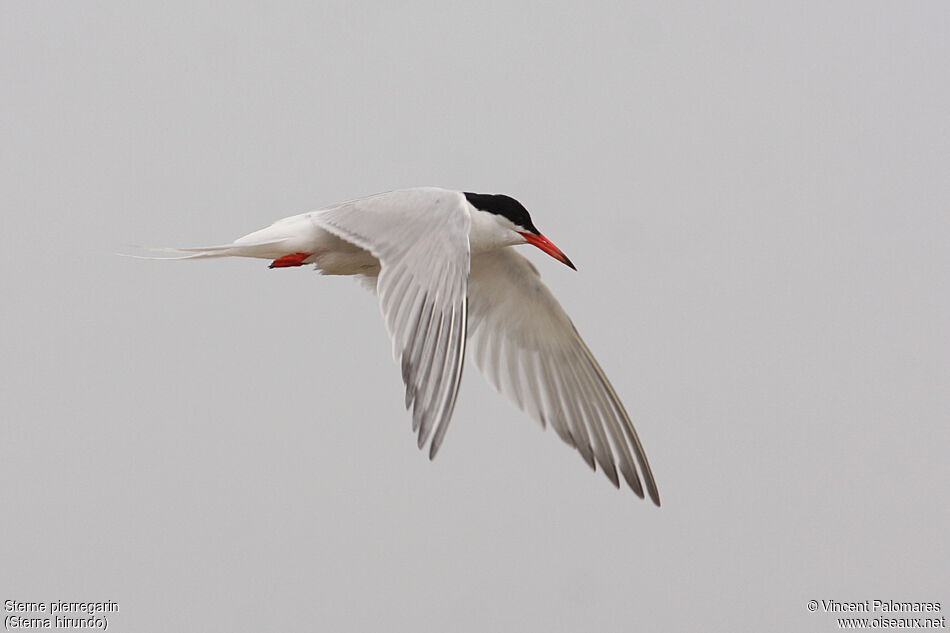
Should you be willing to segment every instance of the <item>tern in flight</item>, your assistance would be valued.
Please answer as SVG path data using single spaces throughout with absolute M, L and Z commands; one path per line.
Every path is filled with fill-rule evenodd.
M 643 446 L 619 397 L 564 310 L 540 278 L 537 268 L 510 246 L 531 244 L 574 270 L 572 262 L 536 228 L 524 206 L 510 196 L 470 193 L 427 187 L 388 192 L 285 218 L 223 246 L 165 250 L 187 254 L 174 259 L 197 259 L 236 256 L 270 259 L 272 269 L 312 264 L 325 275 L 355 275 L 376 292 L 406 388 L 404 405 L 412 410 L 412 424 L 420 449 L 429 441 L 429 458 L 436 456 L 454 410 L 469 339 L 475 362 L 489 382 L 544 426 L 548 422 L 563 441 L 575 448 L 593 470 L 597 463 L 612 483 L 619 488 L 618 469 L 631 489 L 642 498 L 645 490 L 655 505 L 660 505 L 659 494 Z

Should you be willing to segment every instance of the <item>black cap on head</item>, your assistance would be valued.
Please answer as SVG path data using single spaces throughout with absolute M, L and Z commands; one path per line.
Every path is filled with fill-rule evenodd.
M 505 217 L 517 225 L 536 235 L 541 235 L 533 223 L 527 210 L 520 202 L 509 196 L 502 194 L 483 194 L 463 192 L 469 203 L 479 210 L 496 214 Z

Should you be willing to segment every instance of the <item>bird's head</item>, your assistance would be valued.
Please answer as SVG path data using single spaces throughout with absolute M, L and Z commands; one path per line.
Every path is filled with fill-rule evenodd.
M 535 227 L 527 210 L 521 203 L 509 196 L 502 194 L 482 194 L 465 192 L 464 194 L 469 203 L 477 210 L 489 216 L 496 228 L 500 230 L 504 236 L 499 245 L 518 244 L 527 243 L 533 245 L 576 271 L 576 268 L 567 256 Z

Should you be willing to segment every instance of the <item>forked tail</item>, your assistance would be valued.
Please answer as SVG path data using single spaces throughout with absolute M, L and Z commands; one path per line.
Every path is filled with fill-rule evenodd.
M 273 259 L 280 250 L 279 246 L 288 239 L 282 238 L 274 240 L 258 242 L 250 242 L 190 248 L 174 248 L 133 245 L 134 248 L 155 252 L 177 254 L 177 256 L 151 256 L 127 254 L 120 255 L 141 259 L 177 261 L 182 260 L 202 259 L 226 257 L 251 257 Z

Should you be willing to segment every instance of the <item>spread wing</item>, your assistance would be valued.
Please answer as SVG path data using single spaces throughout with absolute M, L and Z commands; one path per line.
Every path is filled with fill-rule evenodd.
M 615 486 L 619 486 L 617 467 L 632 490 L 642 498 L 644 494 L 635 461 L 644 480 L 648 494 L 656 505 L 660 504 L 657 488 L 643 448 L 630 419 L 611 384 L 563 309 L 543 282 L 533 265 L 513 249 L 506 248 L 472 256 L 469 291 L 470 307 L 469 333 L 475 362 L 491 384 L 544 425 L 548 421 L 564 442 L 576 448 L 593 469 L 598 464 Z
M 423 448 L 434 428 L 429 456 L 434 457 L 442 441 L 454 408 L 462 373 L 466 340 L 470 259 L 469 236 L 470 219 L 462 194 L 441 189 L 426 188 L 396 191 L 354 201 L 314 214 L 314 221 L 325 229 L 373 254 L 380 262 L 381 269 L 376 286 L 385 323 L 393 344 L 394 357 L 400 362 L 406 390 L 406 408 L 412 408 L 413 431 L 418 432 L 418 447 Z

